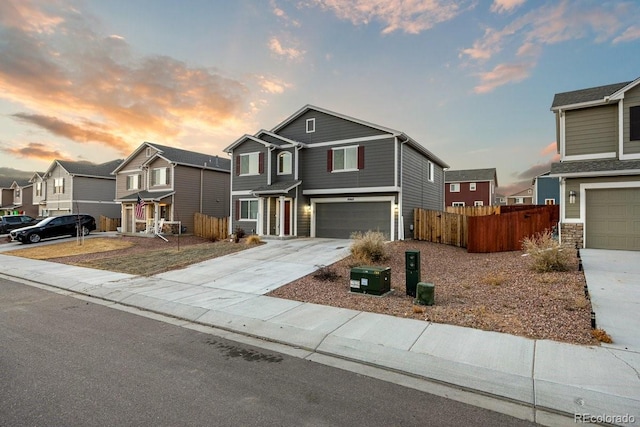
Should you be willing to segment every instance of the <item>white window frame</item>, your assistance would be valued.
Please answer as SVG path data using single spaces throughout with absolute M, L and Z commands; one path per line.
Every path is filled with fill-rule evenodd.
M 484 206 L 484 205 L 483 201 L 479 200 L 481 201 L 474 201 L 474 205 L 475 207 Z
M 306 133 L 314 133 L 315 131 L 315 118 L 311 118 L 306 120 L 306 125 L 305 130 L 306 128 Z
M 470 184 L 469 182 L 469 190 L 472 191 L 476 191 L 476 184 L 475 182 L 471 182 Z
M 168 185 L 169 173 L 167 167 L 161 167 L 159 168 L 152 168 L 151 173 L 150 181 L 152 187 L 164 186 Z M 154 180 L 157 172 L 159 174 L 158 181 Z
M 555 205 L 556 203 L 556 202 L 555 198 L 546 198 L 545 201 L 545 205 Z
M 239 206 L 238 221 L 253 221 L 257 222 L 259 217 L 259 199 L 239 199 Z M 247 212 L 249 215 L 249 217 L 243 217 L 242 214 L 243 211 L 242 206 L 244 202 L 248 204 L 247 208 Z M 251 205 L 255 203 L 255 218 L 250 218 L 251 214 Z
M 428 162 L 428 179 L 430 182 L 434 182 L 435 178 L 434 177 L 434 166 L 433 162 L 429 161 Z
M 238 170 L 240 176 L 244 176 L 259 175 L 259 152 L 253 152 L 251 153 L 247 153 L 239 154 L 240 161 L 239 162 L 239 172 Z M 243 158 L 248 158 L 247 169 L 243 174 Z
M 332 172 L 343 172 L 358 171 L 358 146 L 352 146 L 332 148 Z M 343 157 L 342 168 L 337 167 L 336 157 L 336 153 L 342 151 L 343 153 Z M 347 152 L 351 152 L 355 153 L 351 155 L 353 158 L 348 160 L 354 162 L 353 167 L 347 167 L 347 159 Z
M 36 182 L 35 185 L 35 195 L 38 197 L 42 196 L 42 182 Z
M 126 178 L 127 179 L 126 184 L 127 190 L 133 190 L 140 189 L 141 187 L 141 178 L 140 174 L 130 174 L 132 175 L 127 175 Z
M 465 206 L 465 202 L 452 202 L 452 206 L 455 207 L 463 207 Z
M 524 199 L 526 198 L 522 197 L 515 197 L 515 204 L 524 204 Z
M 290 175 L 292 172 L 292 155 L 289 151 L 285 151 L 278 154 L 277 159 L 277 175 Z M 281 165 L 281 158 L 284 163 Z M 283 166 L 283 168 L 280 167 Z
M 58 178 L 54 178 L 54 184 L 53 193 L 56 194 L 63 194 L 64 192 L 64 179 L 65 178 L 62 177 Z
M 456 193 L 460 192 L 460 183 L 451 183 L 449 189 L 450 192 L 452 193 Z
M 145 154 L 147 158 L 150 157 L 151 157 L 151 148 L 149 147 L 147 147 L 145 153 Z

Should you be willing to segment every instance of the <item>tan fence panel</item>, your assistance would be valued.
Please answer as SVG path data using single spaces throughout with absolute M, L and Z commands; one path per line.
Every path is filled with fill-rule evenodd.
M 499 206 L 446 206 L 446 213 L 453 213 L 468 216 L 475 216 L 498 215 L 501 213 L 501 207 Z
M 104 232 L 109 231 L 117 231 L 117 228 L 121 226 L 121 218 L 109 218 L 104 216 L 100 216 L 98 222 L 98 231 Z
M 414 211 L 414 236 L 416 240 L 421 240 L 438 243 L 453 245 L 460 247 L 466 247 L 467 241 L 467 220 L 466 216 L 458 214 L 439 211 L 427 210 L 416 208 Z
M 228 238 L 228 217 L 220 218 L 212 217 L 198 213 L 194 213 L 194 235 L 213 240 L 220 240 Z

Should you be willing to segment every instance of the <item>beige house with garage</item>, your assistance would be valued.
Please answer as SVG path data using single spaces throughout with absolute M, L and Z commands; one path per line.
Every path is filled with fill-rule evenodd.
M 560 178 L 561 215 L 560 234 L 561 240 L 580 247 L 625 250 L 640 250 L 640 77 L 636 80 L 555 94 L 551 110 L 556 116 L 557 148 L 560 155 L 560 162 L 552 164 L 550 176 Z

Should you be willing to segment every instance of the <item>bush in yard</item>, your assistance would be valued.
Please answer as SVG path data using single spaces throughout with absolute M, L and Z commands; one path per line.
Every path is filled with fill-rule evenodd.
M 571 251 L 569 247 L 561 244 L 554 238 L 551 230 L 548 230 L 531 237 L 524 238 L 522 243 L 523 251 L 527 253 L 533 260 L 532 268 L 537 272 L 566 271 L 569 269 L 569 265 L 571 258 Z
M 249 236 L 248 236 L 245 243 L 248 245 L 256 245 L 261 243 L 261 239 L 260 238 L 258 235 L 251 235 Z
M 319 269 L 314 273 L 313 277 L 319 280 L 324 281 L 328 281 L 333 282 L 337 280 L 340 276 L 334 269 L 334 268 L 330 266 L 320 265 L 315 265 Z
M 360 232 L 355 232 L 351 234 L 351 238 L 355 241 L 351 245 L 350 249 L 352 256 L 358 261 L 366 263 L 373 263 L 385 260 L 387 257 L 385 245 L 385 237 L 383 233 L 370 230 L 364 233 Z

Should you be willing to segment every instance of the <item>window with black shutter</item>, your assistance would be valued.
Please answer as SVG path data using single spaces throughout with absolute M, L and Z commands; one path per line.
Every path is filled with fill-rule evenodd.
M 630 108 L 630 140 L 635 141 L 640 140 L 640 106 L 634 106 Z

